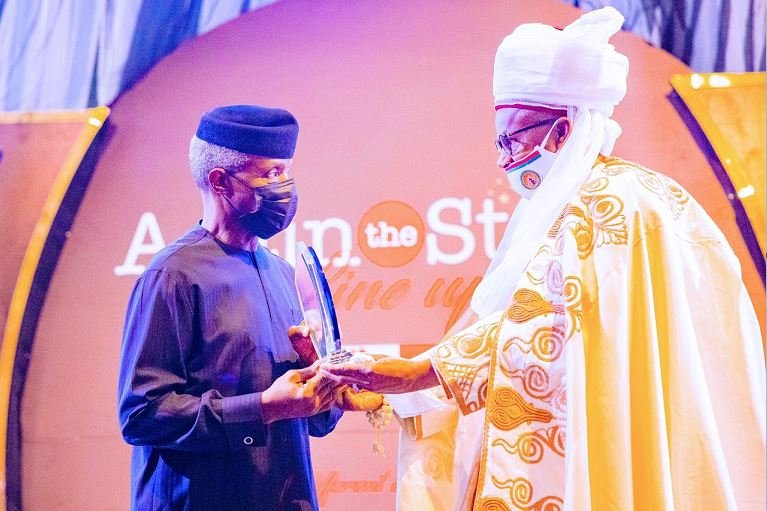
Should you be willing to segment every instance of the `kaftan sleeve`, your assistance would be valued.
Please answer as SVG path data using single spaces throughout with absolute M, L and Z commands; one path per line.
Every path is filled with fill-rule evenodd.
M 308 419 L 309 435 L 315 437 L 322 437 L 333 431 L 343 414 L 343 410 L 335 406 L 325 412 L 311 416 Z
M 266 445 L 266 434 L 261 411 L 260 392 L 223 398 L 217 390 L 211 389 L 197 396 L 190 393 L 185 362 L 194 336 L 193 305 L 190 287 L 182 278 L 163 270 L 147 270 L 137 282 L 130 299 L 124 328 L 118 387 L 118 410 L 122 435 L 129 444 L 199 452 L 217 452 L 242 448 L 244 436 L 251 436 L 254 445 Z
M 484 408 L 491 360 L 503 318 L 503 312 L 499 311 L 481 319 L 469 327 L 447 338 L 429 350 L 429 356 L 448 397 L 453 397 L 464 415 Z

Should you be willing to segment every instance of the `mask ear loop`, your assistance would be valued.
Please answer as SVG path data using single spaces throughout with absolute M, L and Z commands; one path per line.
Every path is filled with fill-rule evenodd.
M 240 216 L 236 218 L 241 219 L 251 214 L 253 214 L 259 211 L 260 209 L 260 203 L 259 201 L 259 206 L 254 211 L 248 212 L 243 212 L 238 209 L 230 200 L 226 195 L 222 194 L 221 195 L 233 210 Z
M 574 126 L 574 122 L 576 107 L 568 106 L 567 109 L 567 118 L 570 122 L 571 126 Z M 559 119 L 557 119 L 552 126 L 546 136 L 541 143 L 540 147 L 543 149 L 544 148 L 549 137 L 559 122 Z
M 544 150 L 549 138 L 553 132 L 554 129 L 559 122 L 558 118 L 552 125 L 551 127 L 544 138 L 538 146 L 540 149 Z
M 526 161 L 536 150 L 550 152 L 544 148 L 551 134 L 559 119 L 558 119 L 550 128 L 545 136 L 540 143 L 536 144 L 534 148 L 523 156 L 518 159 L 514 160 L 509 166 L 505 168 L 507 172 L 511 169 L 514 169 Z
M 230 173 L 226 172 L 228 176 L 239 182 L 244 186 L 250 189 L 254 196 L 257 204 L 256 209 L 252 211 L 248 212 L 243 212 L 233 204 L 229 198 L 222 192 L 219 193 L 234 211 L 240 216 L 236 218 L 241 219 L 247 216 L 255 213 L 261 209 L 260 205 L 263 199 L 255 190 Z

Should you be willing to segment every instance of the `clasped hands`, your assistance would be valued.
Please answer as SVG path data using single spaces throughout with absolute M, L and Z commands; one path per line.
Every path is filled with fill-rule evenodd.
M 356 390 L 325 370 L 319 361 L 310 339 L 305 325 L 295 327 L 291 327 L 288 334 L 295 351 L 299 354 L 299 363 L 304 367 L 300 369 L 290 370 L 275 380 L 270 387 L 263 392 L 261 398 L 262 414 L 265 423 L 285 419 L 311 416 L 328 410 L 334 405 L 346 411 L 370 411 L 378 409 L 383 404 L 383 395 L 365 390 Z
M 349 402 L 350 409 L 359 410 L 371 410 L 367 406 L 374 403 L 370 394 L 375 393 L 397 394 L 411 392 L 428 388 L 438 385 L 439 381 L 429 358 L 408 359 L 381 355 L 370 355 L 363 359 L 355 360 L 340 364 L 320 364 L 319 373 L 339 384 L 366 390 L 356 393 L 347 387 L 342 394 Z M 301 325 L 289 328 L 289 335 L 291 342 L 303 365 L 316 364 L 317 356 L 305 325 Z M 379 406 L 381 401 L 377 401 Z

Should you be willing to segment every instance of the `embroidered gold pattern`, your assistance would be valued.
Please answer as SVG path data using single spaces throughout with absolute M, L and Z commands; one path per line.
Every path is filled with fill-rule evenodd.
M 595 194 L 604 190 L 608 187 L 609 183 L 609 179 L 605 177 L 599 177 L 582 186 L 580 193 Z
M 567 335 L 568 340 L 573 336 L 575 332 L 580 332 L 582 324 L 582 309 L 581 305 L 582 297 L 582 282 L 578 277 L 572 276 L 568 276 L 565 280 L 563 289 L 566 309 L 570 318 L 571 328 Z
M 494 446 L 500 446 L 510 454 L 519 456 L 522 461 L 528 464 L 535 464 L 540 462 L 543 457 L 546 447 L 559 456 L 565 457 L 565 438 L 564 429 L 557 426 L 546 429 L 541 429 L 521 434 L 513 444 L 502 438 L 497 439 L 491 444 Z
M 497 337 L 500 326 L 500 321 L 489 325 L 485 325 L 478 335 L 465 335 L 457 337 L 455 343 L 456 350 L 459 355 L 466 358 L 475 358 L 487 354 L 492 347 Z
M 550 382 L 548 373 L 543 367 L 533 364 L 528 366 L 523 369 L 517 369 L 513 370 L 509 369 L 503 361 L 499 359 L 499 367 L 506 377 L 513 379 L 517 379 L 521 380 L 524 391 L 532 397 L 546 402 L 556 389 L 549 389 Z
M 496 497 L 483 497 L 477 504 L 476 509 L 479 511 L 511 511 L 510 507 L 506 503 L 504 500 Z
M 488 406 L 487 413 L 490 420 L 494 426 L 503 431 L 508 431 L 526 422 L 548 422 L 552 420 L 553 416 L 548 410 L 540 409 L 525 401 L 519 393 L 510 387 L 501 387 L 493 390 L 492 394 L 492 398 Z
M 568 231 L 575 240 L 579 258 L 584 259 L 589 256 L 595 247 L 611 244 L 627 244 L 628 234 L 625 216 L 623 212 L 624 206 L 623 201 L 615 195 L 597 193 L 606 189 L 609 183 L 607 177 L 600 177 L 585 184 L 581 189 L 579 195 L 580 202 L 585 206 L 586 210 L 572 203 L 566 205 L 552 224 L 547 233 L 548 237 L 555 240 L 554 247 L 556 253 L 561 254 L 564 242 L 563 234 Z
M 449 385 L 456 395 L 460 396 L 459 405 L 463 402 L 464 412 L 471 412 L 484 408 L 487 396 L 487 382 L 486 378 L 490 363 L 490 354 L 494 347 L 500 330 L 501 321 L 486 323 L 464 333 L 459 334 L 437 348 L 436 355 L 440 361 L 439 366 L 448 381 Z M 477 385 L 478 380 L 483 383 Z M 466 363 L 470 361 L 475 363 Z
M 678 219 L 682 212 L 689 202 L 690 198 L 689 194 L 679 185 L 672 179 L 645 168 L 637 164 L 616 159 L 608 160 L 602 171 L 606 176 L 615 176 L 626 173 L 630 173 L 639 183 L 652 193 L 659 197 L 669 208 L 674 219 Z
M 507 315 L 510 320 L 515 323 L 524 323 L 538 316 L 553 313 L 564 314 L 564 306 L 551 303 L 537 292 L 531 289 L 521 288 L 516 291 L 512 298 L 512 304 L 507 311 Z
M 547 291 L 555 295 L 560 295 L 564 291 L 565 281 L 564 282 L 562 267 L 560 262 L 552 258 L 547 265 L 545 271 L 545 282 Z
M 476 399 L 472 399 L 473 394 L 472 391 L 478 378 L 480 372 L 489 368 L 490 361 L 489 360 L 477 366 L 473 366 L 462 364 L 449 363 L 443 362 L 442 367 L 443 371 L 448 375 L 451 383 L 450 387 L 460 395 L 462 401 L 465 405 L 468 413 L 481 409 L 485 406 L 487 391 L 487 381 L 483 382 L 477 390 Z
M 506 341 L 502 349 L 506 351 L 513 345 L 525 353 L 532 353 L 539 359 L 545 362 L 551 362 L 559 358 L 563 350 L 565 340 L 564 335 L 564 329 L 560 326 L 542 327 L 536 330 L 532 339 L 528 340 L 518 337 L 513 337 Z
M 588 206 L 593 227 L 596 246 L 600 246 L 610 244 L 621 245 L 627 243 L 628 237 L 625 215 L 622 214 L 624 207 L 623 201 L 618 197 L 614 195 L 594 195 L 582 194 L 580 198 L 583 203 Z
M 560 511 L 563 503 L 561 498 L 554 496 L 547 496 L 537 501 L 533 502 L 533 488 L 531 482 L 523 477 L 508 479 L 504 481 L 500 481 L 496 478 L 492 477 L 493 484 L 500 489 L 507 489 L 509 492 L 511 504 L 519 508 L 524 511 Z
M 570 216 L 574 216 L 584 223 L 588 222 L 585 212 L 581 209 L 571 204 L 566 204 L 562 211 L 549 229 L 548 236 L 553 239 L 559 237 L 563 223 L 565 219 Z
M 488 324 L 482 324 L 478 330 L 459 334 L 455 336 L 447 343 L 442 344 L 437 350 L 437 354 L 441 359 L 448 360 L 456 355 L 462 358 L 477 358 L 482 355 L 487 355 L 493 347 L 496 338 L 500 328 L 500 321 Z
M 540 282 L 545 282 L 552 300 L 548 300 L 536 291 L 526 288 L 520 288 L 513 295 L 512 304 L 506 312 L 507 317 L 514 323 L 523 323 L 529 321 L 539 316 L 551 313 L 562 314 L 566 311 L 570 318 L 570 329 L 567 334 L 568 340 L 576 332 L 581 331 L 582 315 L 582 282 L 578 277 L 569 276 L 562 280 L 562 272 L 560 263 L 553 259 L 545 270 L 546 276 L 536 279 Z M 562 324 L 561 320 L 554 319 L 553 323 L 555 328 Z M 564 305 L 555 301 L 564 301 Z M 504 350 L 508 348 L 504 346 Z
M 675 219 L 680 217 L 691 202 L 690 195 L 673 180 L 632 163 L 613 158 L 600 157 L 589 181 L 582 186 L 576 199 L 565 205 L 547 231 L 547 238 L 525 269 L 522 282 L 513 294 L 511 304 L 504 314 L 504 319 L 509 321 L 493 342 L 491 365 L 488 369 L 487 409 L 475 508 L 484 511 L 560 511 L 564 506 L 560 488 L 553 481 L 542 490 L 537 478 L 546 476 L 550 467 L 559 467 L 565 461 L 567 389 L 564 377 L 563 355 L 566 343 L 582 332 L 584 299 L 583 281 L 579 278 L 578 259 L 585 260 L 601 247 L 628 245 L 630 229 L 627 220 L 634 206 L 632 201 L 625 202 L 614 191 L 629 186 L 645 188 L 666 205 Z M 523 464 L 539 464 L 535 470 L 525 471 Z M 536 473 L 535 478 L 512 477 Z M 567 257 L 576 252 L 579 259 Z

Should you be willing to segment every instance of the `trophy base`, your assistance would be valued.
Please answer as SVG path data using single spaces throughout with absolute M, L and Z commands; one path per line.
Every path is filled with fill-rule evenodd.
M 344 349 L 339 349 L 328 356 L 329 363 L 334 364 L 339 364 L 348 361 L 352 357 L 352 353 Z

